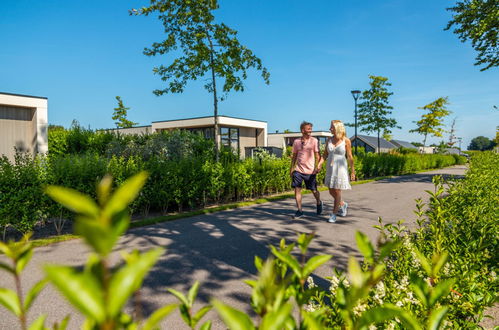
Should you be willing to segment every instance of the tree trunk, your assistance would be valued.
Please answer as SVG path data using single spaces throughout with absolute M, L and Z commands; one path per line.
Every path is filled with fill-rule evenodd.
M 214 50 L 213 44 L 211 40 L 208 27 L 207 30 L 207 37 L 209 42 L 210 48 L 210 64 L 212 76 L 212 83 L 214 102 L 214 128 L 215 148 L 215 152 L 216 162 L 219 162 L 220 155 L 219 144 L 219 140 L 220 140 L 219 136 L 218 113 L 218 101 L 217 96 L 216 83 L 214 65 L 214 60 L 213 56 Z
M 380 154 L 380 132 L 378 129 L 377 136 L 378 150 L 378 154 Z

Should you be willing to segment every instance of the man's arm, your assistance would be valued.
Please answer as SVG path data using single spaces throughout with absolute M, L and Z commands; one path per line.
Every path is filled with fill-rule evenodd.
M 292 157 L 290 171 L 290 175 L 291 177 L 295 169 L 297 157 L 297 153 L 293 152 Z

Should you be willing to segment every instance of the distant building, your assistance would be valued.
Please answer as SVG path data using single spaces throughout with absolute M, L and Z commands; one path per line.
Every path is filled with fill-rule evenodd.
M 435 147 L 429 146 L 425 147 L 418 147 L 418 152 L 421 153 L 427 154 L 431 154 L 435 153 Z
M 365 152 L 373 152 L 378 153 L 378 138 L 370 136 L 362 135 L 357 135 L 357 140 L 354 135 L 350 139 L 352 143 L 352 151 L 356 146 L 365 148 Z M 384 139 L 380 137 L 380 152 L 385 153 L 398 148 L 397 146 Z
M 223 116 L 218 116 L 219 132 L 220 141 L 218 141 L 218 145 L 229 146 L 234 150 L 238 150 L 241 158 L 245 158 L 245 147 L 267 147 L 267 122 L 254 120 Z M 209 116 L 205 117 L 201 117 L 163 121 L 155 121 L 150 125 L 119 129 L 110 129 L 106 131 L 117 131 L 123 134 L 150 134 L 156 132 L 178 129 L 183 129 L 201 134 L 208 139 L 214 139 L 214 116 Z
M 48 150 L 48 99 L 44 97 L 6 93 L 0 92 L 0 155 L 4 155 L 13 161 L 16 150 L 33 154 L 40 153 L 46 153 Z
M 302 134 L 301 132 L 291 132 L 287 133 L 268 133 L 268 146 L 276 147 L 285 149 L 288 146 L 292 146 L 294 141 L 295 140 L 301 138 Z M 329 137 L 333 136 L 330 132 L 324 131 L 314 131 L 311 135 L 319 140 L 320 145 L 324 145 Z
M 419 148 L 415 146 L 411 143 L 406 141 L 392 139 L 392 140 L 388 141 L 397 147 L 401 147 L 406 148 L 413 149 L 417 150 Z

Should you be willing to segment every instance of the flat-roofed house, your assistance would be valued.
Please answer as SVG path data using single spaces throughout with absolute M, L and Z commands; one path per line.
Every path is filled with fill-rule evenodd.
M 218 116 L 219 132 L 219 146 L 229 146 L 234 150 L 238 150 L 241 158 L 245 158 L 245 147 L 267 147 L 267 122 L 247 119 L 224 116 Z M 178 129 L 183 129 L 201 134 L 208 139 L 214 139 L 214 116 L 201 117 L 161 121 L 156 121 L 147 126 L 140 126 L 128 128 L 118 129 L 121 134 L 148 134 L 156 132 Z M 116 129 L 111 129 L 107 131 L 116 131 Z
M 16 150 L 33 154 L 40 153 L 46 153 L 48 150 L 48 99 L 44 97 L 6 93 L 0 92 L 0 156 L 4 155 L 13 161 Z
M 353 135 L 350 139 L 352 143 L 352 150 L 356 146 L 365 148 L 365 152 L 378 152 L 378 138 L 370 136 L 362 135 L 357 135 L 357 140 Z M 380 152 L 385 153 L 397 148 L 398 147 L 383 138 L 380 137 L 380 147 L 379 145 Z

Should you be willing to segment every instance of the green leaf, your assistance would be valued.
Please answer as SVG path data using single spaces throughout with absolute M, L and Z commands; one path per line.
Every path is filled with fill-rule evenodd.
M 275 248 L 275 247 L 271 246 L 272 252 L 276 257 L 287 265 L 292 269 L 296 276 L 297 276 L 302 279 L 302 274 L 300 265 L 299 264 L 295 258 L 288 254 L 286 254 L 282 253 Z
M 440 308 L 432 311 L 429 317 L 428 321 L 428 325 L 427 329 L 430 330 L 437 330 L 441 328 L 443 322 L 448 311 L 448 307 L 442 307 Z
M 411 287 L 413 291 L 424 306 L 429 307 L 429 304 L 427 296 L 428 290 L 427 284 L 422 280 L 418 278 L 414 279 L 412 285 L 411 283 Z
M 432 276 L 432 268 L 428 260 L 421 252 L 416 249 L 414 249 L 417 256 L 423 268 L 427 274 L 428 276 Z
M 7 257 L 12 258 L 12 251 L 10 247 L 5 243 L 0 241 L 0 252 L 4 253 Z
M 112 185 L 112 177 L 109 175 L 105 175 L 99 183 L 97 187 L 97 195 L 99 202 L 101 206 L 104 206 L 108 200 L 111 191 Z
M 189 305 L 189 303 L 186 297 L 180 292 L 174 289 L 169 288 L 168 291 L 177 297 L 181 302 L 183 304 L 187 306 Z
M 21 308 L 19 299 L 17 295 L 14 291 L 4 288 L 0 288 L 0 304 L 2 305 L 9 310 L 14 314 L 17 316 L 21 316 Z
M 44 190 L 49 196 L 57 202 L 76 213 L 80 214 L 85 215 L 91 218 L 97 218 L 99 214 L 99 209 L 94 200 L 93 200 L 88 196 L 77 191 L 73 189 L 63 187 L 55 186 L 49 186 Z
M 291 317 L 291 312 L 293 307 L 290 303 L 286 303 L 281 306 L 276 310 L 265 314 L 260 325 L 259 330 L 278 330 L 282 329 L 287 320 L 287 319 Z
M 43 279 L 35 284 L 30 290 L 26 296 L 24 303 L 24 308 L 27 312 L 31 306 L 34 301 L 43 288 L 44 288 L 48 281 L 47 279 Z
M 320 266 L 328 261 L 332 258 L 332 255 L 319 255 L 313 257 L 308 260 L 303 269 L 303 277 L 307 276 Z
M 443 252 L 443 253 L 439 255 L 434 258 L 432 273 L 433 277 L 436 277 L 438 273 L 439 273 L 441 269 L 445 264 L 447 260 L 448 256 L 448 254 L 447 252 Z
M 322 323 L 319 318 L 317 314 L 316 316 L 315 313 L 304 312 L 303 315 L 303 320 L 307 330 L 322 330 L 326 328 Z
M 154 265 L 160 256 L 164 253 L 164 249 L 160 248 L 156 248 L 144 253 L 137 259 L 125 265 L 112 276 L 109 286 L 108 312 L 112 317 L 117 316 L 131 295 L 140 288 L 144 278 L 148 272 Z
M 400 241 L 387 241 L 382 245 L 380 249 L 379 260 L 382 260 L 390 255 L 393 250 L 399 245 L 400 245 Z
M 1 262 L 0 263 L 0 269 L 3 269 L 8 272 L 12 274 L 13 275 L 15 275 L 15 270 L 9 265 L 5 264 Z
M 33 250 L 31 247 L 27 249 L 23 251 L 22 251 L 18 257 L 16 265 L 16 272 L 17 274 L 21 274 L 27 264 L 30 260 L 33 254 Z
M 194 285 L 191 287 L 188 293 L 187 299 L 189 303 L 189 307 L 193 307 L 192 306 L 196 298 L 199 288 L 199 281 L 195 281 Z
M 91 274 L 79 273 L 73 268 L 62 266 L 45 266 L 45 271 L 49 280 L 67 299 L 74 306 L 84 315 L 98 322 L 102 322 L 105 318 L 105 312 L 102 289 L 97 281 Z
M 258 271 L 262 271 L 261 270 L 263 266 L 263 262 L 262 258 L 259 258 L 261 257 L 255 255 L 254 260 L 254 262 L 255 266 Z
M 213 300 L 212 304 L 216 309 L 225 324 L 229 329 L 236 330 L 246 330 L 255 329 L 254 325 L 253 325 L 251 320 L 247 314 L 231 307 L 222 303 L 217 300 Z
M 443 296 L 447 295 L 450 291 L 451 287 L 455 284 L 455 279 L 449 279 L 447 280 L 442 281 L 435 287 L 434 287 L 430 294 L 429 300 L 428 302 L 430 307 L 434 306 L 435 303 Z
M 357 231 L 355 235 L 356 241 L 360 251 L 368 262 L 372 263 L 374 260 L 374 249 L 369 239 L 366 235 L 361 232 Z
M 210 321 L 206 321 L 204 324 L 203 323 L 199 329 L 200 330 L 210 330 L 211 328 L 211 323 L 213 323 L 209 320 Z
M 110 217 L 115 214 L 120 212 L 127 208 L 130 203 L 134 200 L 144 185 L 148 177 L 147 172 L 143 171 L 125 181 L 114 193 L 110 198 L 103 211 L 104 214 Z
M 42 314 L 44 315 L 40 315 L 29 327 L 29 330 L 44 330 L 46 329 L 45 326 L 46 315 Z
M 85 241 L 93 248 L 96 253 L 100 254 L 105 256 L 111 252 L 114 245 L 117 239 L 117 235 L 113 235 L 112 231 L 106 224 L 102 223 L 90 218 L 82 217 L 77 217 L 76 221 L 74 225 L 75 233 L 84 237 Z
M 408 313 L 402 309 L 396 306 L 389 304 L 387 304 L 382 306 L 373 308 L 366 311 L 362 314 L 358 321 L 358 328 L 368 327 L 371 324 L 381 323 L 392 319 L 399 318 L 404 325 L 404 329 L 412 329 L 417 330 L 421 329 L 420 325 L 418 324 L 417 320 Z
M 67 315 L 60 323 L 60 324 L 55 323 L 53 327 L 54 330 L 66 330 L 70 319 L 70 315 Z
M 212 306 L 208 305 L 203 307 L 194 315 L 192 319 L 194 324 L 197 324 L 202 317 L 204 317 L 205 314 L 212 309 Z
M 364 284 L 364 278 L 363 273 L 359 264 L 355 257 L 351 256 L 349 259 L 348 268 L 348 272 L 350 280 L 350 281 L 353 286 L 360 287 Z
M 144 324 L 142 329 L 145 330 L 151 330 L 156 329 L 159 323 L 173 311 L 176 309 L 177 305 L 175 304 L 171 304 L 163 307 L 155 311 L 147 320 Z

